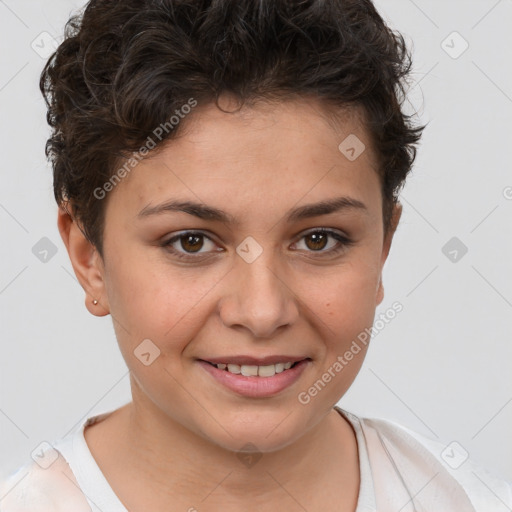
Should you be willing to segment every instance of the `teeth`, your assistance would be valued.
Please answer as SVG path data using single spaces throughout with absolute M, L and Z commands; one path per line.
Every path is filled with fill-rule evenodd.
M 241 373 L 241 368 L 239 365 L 233 364 L 229 364 L 228 363 L 227 368 L 230 373 L 239 374 Z
M 293 364 L 292 362 L 287 362 L 285 363 L 280 363 L 262 366 L 250 365 L 224 364 L 216 364 L 216 367 L 221 370 L 226 370 L 234 374 L 241 374 L 244 376 L 272 377 L 277 373 L 281 373 L 285 370 L 290 369 Z
M 258 366 L 246 365 L 242 365 L 241 368 L 241 374 L 245 376 L 257 376 L 258 374 Z
M 275 371 L 276 373 L 280 373 L 285 370 L 284 366 L 284 363 L 277 363 L 275 366 Z
M 258 375 L 261 377 L 270 377 L 274 376 L 276 372 L 276 368 L 275 365 L 269 365 L 265 366 L 259 366 L 258 369 Z

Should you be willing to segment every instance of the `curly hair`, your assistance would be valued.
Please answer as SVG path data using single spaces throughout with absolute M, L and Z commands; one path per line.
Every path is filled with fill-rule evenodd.
M 292 97 L 313 97 L 335 108 L 355 106 L 364 113 L 364 124 L 377 157 L 383 202 L 384 232 L 390 228 L 392 210 L 416 156 L 416 147 L 424 127 L 412 125 L 412 118 L 402 111 L 412 60 L 402 35 L 388 27 L 369 0 L 90 0 L 79 14 L 72 16 L 66 24 L 62 43 L 48 60 L 41 74 L 40 87 L 48 108 L 47 117 L 52 133 L 46 144 L 46 155 L 52 163 L 55 199 L 60 207 L 71 206 L 71 214 L 83 226 L 84 234 L 102 256 L 105 204 L 94 192 L 111 179 L 119 165 L 142 146 L 158 126 L 165 126 L 170 116 L 193 98 L 198 104 L 217 103 L 221 94 L 229 93 L 242 104 L 258 100 L 283 101 Z M 173 129 L 161 130 L 156 150 L 182 130 L 182 122 Z

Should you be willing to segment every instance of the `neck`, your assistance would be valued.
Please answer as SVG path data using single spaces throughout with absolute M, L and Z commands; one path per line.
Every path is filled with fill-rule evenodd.
M 326 512 L 332 502 L 332 510 L 355 510 L 359 486 L 359 470 L 357 444 L 352 426 L 337 411 L 332 410 L 316 425 L 295 442 L 275 452 L 260 454 L 253 454 L 251 458 L 229 451 L 192 432 L 170 418 L 149 400 L 136 400 L 119 410 L 115 452 L 123 454 L 107 477 L 125 505 L 130 509 L 138 510 L 143 502 L 146 509 L 169 511 L 170 498 L 176 510 L 254 510 L 269 511 L 281 506 L 287 510 L 316 510 L 321 503 Z M 130 482 L 130 489 L 120 490 L 113 485 L 123 486 L 122 482 Z M 339 506 L 346 499 L 346 509 Z

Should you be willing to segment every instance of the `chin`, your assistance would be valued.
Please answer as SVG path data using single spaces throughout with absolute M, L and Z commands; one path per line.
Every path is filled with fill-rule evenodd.
M 208 424 L 206 429 L 200 429 L 201 436 L 227 450 L 235 452 L 246 451 L 252 451 L 262 453 L 270 453 L 283 449 L 300 438 L 308 429 L 304 422 L 297 422 L 297 415 L 282 409 L 264 412 L 255 411 L 252 413 L 248 411 L 238 414 L 234 413 L 230 418 L 226 418 L 220 425 L 214 420 Z

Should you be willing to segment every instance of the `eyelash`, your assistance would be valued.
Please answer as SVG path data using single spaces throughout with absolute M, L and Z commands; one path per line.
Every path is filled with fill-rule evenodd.
M 315 251 L 306 251 L 309 252 L 323 254 L 335 255 L 346 249 L 354 244 L 354 241 L 343 235 L 335 231 L 323 228 L 318 228 L 303 234 L 299 241 L 308 236 L 314 234 L 322 234 L 333 238 L 339 242 L 336 248 L 325 251 L 323 250 Z M 161 246 L 176 256 L 181 259 L 196 260 L 200 259 L 200 256 L 193 256 L 193 253 L 184 253 L 173 248 L 172 244 L 187 236 L 201 236 L 213 242 L 213 240 L 204 233 L 199 231 L 185 231 L 162 243 Z M 196 254 L 206 254 L 204 253 L 194 253 Z

